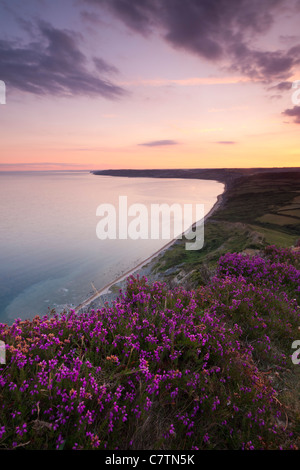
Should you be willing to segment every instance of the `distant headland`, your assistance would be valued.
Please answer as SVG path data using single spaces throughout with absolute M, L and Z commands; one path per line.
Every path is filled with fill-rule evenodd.
M 199 168 L 191 169 L 118 169 L 96 170 L 91 171 L 92 174 L 97 175 L 123 177 L 130 177 L 163 178 L 174 178 L 205 179 L 214 180 L 226 184 L 227 190 L 233 181 L 240 177 L 253 175 L 259 173 L 299 172 L 300 177 L 300 167 L 284 167 L 282 168 L 228 168 L 209 169 L 211 168 L 203 169 Z

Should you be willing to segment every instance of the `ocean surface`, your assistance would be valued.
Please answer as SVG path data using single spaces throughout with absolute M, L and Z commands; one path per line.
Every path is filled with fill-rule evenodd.
M 111 239 L 101 240 L 97 237 L 96 228 L 100 218 L 96 215 L 97 207 L 103 203 L 112 204 L 118 209 L 119 196 L 128 196 L 128 206 L 136 203 L 143 204 L 150 210 L 151 204 L 204 204 L 204 211 L 206 215 L 217 201 L 217 196 L 223 192 L 224 185 L 215 181 L 193 180 L 137 178 L 124 178 L 94 175 L 88 172 L 49 171 L 45 172 L 0 172 L 0 322 L 11 324 L 17 318 L 23 319 L 46 314 L 53 308 L 58 312 L 66 308 L 73 308 L 115 279 L 145 260 L 169 242 L 165 239 Z

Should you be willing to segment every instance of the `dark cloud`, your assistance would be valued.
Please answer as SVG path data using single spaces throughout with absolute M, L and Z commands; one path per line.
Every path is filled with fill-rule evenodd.
M 300 51 L 294 51 L 291 49 L 285 52 L 281 51 L 259 51 L 251 50 L 246 46 L 244 44 L 243 48 L 232 47 L 232 55 L 234 59 L 230 68 L 243 74 L 253 79 L 269 83 L 279 79 L 284 80 L 290 77 L 293 67 L 300 62 Z
M 96 57 L 92 59 L 98 71 L 103 73 L 114 74 L 118 73 L 119 71 L 116 67 L 108 63 L 102 59 L 98 57 Z
M 259 36 L 267 32 L 274 22 L 275 17 L 284 11 L 292 14 L 296 4 L 288 0 L 238 0 L 91 0 L 81 0 L 82 2 L 106 7 L 131 29 L 142 34 L 147 34 L 151 31 L 158 30 L 173 47 L 186 50 L 211 61 L 222 61 L 231 70 L 236 71 L 251 78 L 269 83 L 274 80 L 286 80 L 291 74 L 292 69 L 300 60 L 300 46 L 296 46 L 288 50 L 259 50 L 248 46 Z
M 215 143 L 219 144 L 232 145 L 237 143 L 234 141 L 218 141 Z
M 129 28 L 142 34 L 145 35 L 151 31 L 152 17 L 153 14 L 156 10 L 157 6 L 157 0 L 118 0 L 114 1 L 99 0 L 81 0 L 85 3 L 95 4 L 100 6 L 105 5 L 109 7 Z
M 295 106 L 291 109 L 286 109 L 282 114 L 286 116 L 293 117 L 294 119 L 294 123 L 300 124 L 300 106 Z
M 178 142 L 177 142 L 173 140 L 160 140 L 156 141 L 153 141 L 139 144 L 137 145 L 150 147 L 163 146 L 174 145 L 178 145 Z
M 24 45 L 16 41 L 0 40 L 0 77 L 10 87 L 26 92 L 42 95 L 52 94 L 62 96 L 82 95 L 91 96 L 97 95 L 112 99 L 122 96 L 126 92 L 105 78 L 99 76 L 99 72 L 107 74 L 118 70 L 100 58 L 93 59 L 96 70 L 92 73 L 87 66 L 88 60 L 78 47 L 78 38 L 73 32 L 57 29 L 45 22 L 39 22 L 38 27 L 39 35 L 36 40 Z
M 294 82 L 288 81 L 283 81 L 269 88 L 269 90 L 287 91 L 290 91 L 292 88 L 292 83 Z
M 292 87 L 292 83 L 294 82 L 288 81 L 284 81 L 277 83 L 277 84 L 267 88 L 268 91 L 274 91 L 278 94 L 270 95 L 270 99 L 276 100 L 277 99 L 281 99 L 282 97 L 282 92 L 287 92 L 287 91 L 291 93 Z

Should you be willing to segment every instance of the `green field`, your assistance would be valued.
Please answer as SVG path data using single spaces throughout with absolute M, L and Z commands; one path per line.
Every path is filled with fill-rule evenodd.
M 300 171 L 294 170 L 290 172 L 273 172 L 239 176 L 232 182 L 223 197 L 224 201 L 220 208 L 215 211 L 205 224 L 204 245 L 200 251 L 185 251 L 185 240 L 179 240 L 160 257 L 156 266 L 156 270 L 167 273 L 169 269 L 172 275 L 177 272 L 190 273 L 186 278 L 189 286 L 200 282 L 204 283 L 213 272 L 215 264 L 220 256 L 228 252 L 254 251 L 271 244 L 275 244 L 282 247 L 286 247 L 294 245 L 300 237 L 300 224 L 299 209 L 294 205 L 299 204 L 300 178 Z M 299 210 L 290 210 L 294 207 Z

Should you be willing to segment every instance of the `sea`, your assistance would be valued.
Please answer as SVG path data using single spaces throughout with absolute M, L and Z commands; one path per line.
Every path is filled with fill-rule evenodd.
M 101 219 L 99 209 L 105 204 L 116 208 L 116 226 L 119 220 L 120 197 L 126 197 L 128 207 L 134 208 L 136 203 L 149 209 L 149 226 L 151 222 L 151 208 L 153 204 L 188 204 L 193 207 L 197 204 L 203 204 L 206 215 L 216 203 L 218 195 L 223 194 L 224 184 L 215 181 L 183 179 L 130 178 L 95 175 L 88 171 L 27 171 L 25 172 L 0 172 L 0 322 L 11 325 L 16 318 L 31 319 L 36 315 L 44 316 L 54 309 L 58 314 L 65 309 L 74 308 L 108 284 L 134 268 L 166 245 L 172 238 L 172 229 L 169 241 L 162 236 L 157 239 L 134 239 L 128 236 L 103 239 L 96 230 Z

